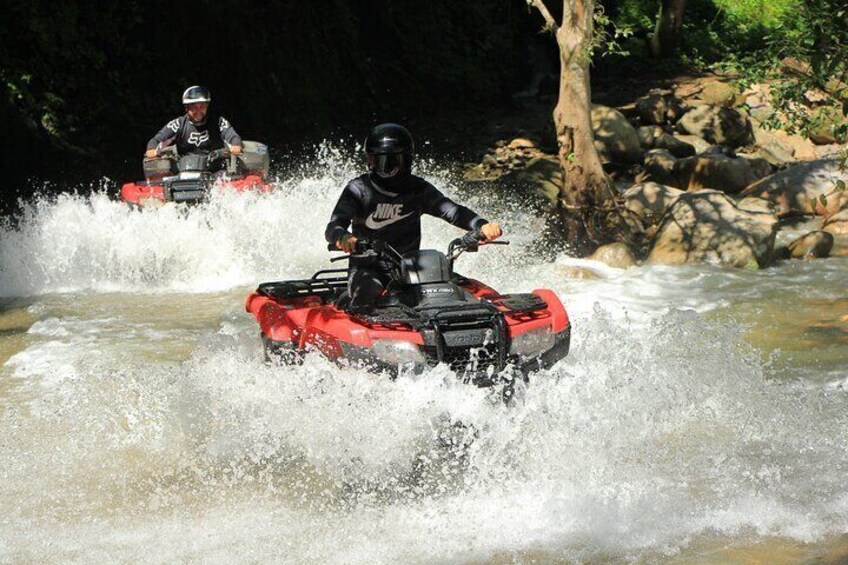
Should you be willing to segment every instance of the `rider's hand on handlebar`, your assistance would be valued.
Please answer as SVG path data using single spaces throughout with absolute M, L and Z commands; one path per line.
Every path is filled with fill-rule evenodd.
M 243 147 L 239 145 L 232 145 L 230 146 L 229 147 L 229 151 L 231 155 L 237 155 L 242 153 L 243 149 Z
M 485 238 L 486 241 L 491 241 L 496 239 L 502 235 L 502 230 L 498 223 L 488 223 L 481 226 L 480 231 Z
M 336 248 L 347 253 L 354 253 L 358 239 L 351 234 L 345 234 L 339 238 L 336 242 Z
M 207 161 L 210 163 L 216 162 L 216 161 L 227 158 L 230 154 L 229 148 L 223 148 L 221 149 L 216 149 L 209 152 L 207 156 Z
M 158 148 L 154 148 L 146 150 L 145 155 L 146 158 L 151 159 L 155 158 L 159 155 Z

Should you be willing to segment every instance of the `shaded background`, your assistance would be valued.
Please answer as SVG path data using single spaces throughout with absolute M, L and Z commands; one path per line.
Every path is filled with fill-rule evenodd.
M 323 0 L 319 2 L 250 0 L 228 3 L 201 0 L 173 3 L 160 0 L 111 2 L 5 0 L 0 26 L 0 155 L 3 173 L 0 214 L 36 190 L 46 192 L 79 189 L 105 176 L 117 182 L 141 177 L 140 158 L 147 140 L 169 120 L 183 113 L 179 95 L 191 84 L 204 84 L 212 89 L 214 109 L 227 116 L 244 138 L 265 141 L 286 162 L 294 162 L 320 140 L 362 139 L 370 126 L 388 120 L 407 124 L 432 157 L 460 157 L 496 141 L 482 134 L 507 113 L 515 124 L 547 127 L 557 90 L 558 60 L 554 38 L 540 33 L 542 19 L 521 0 Z M 741 69 L 751 65 L 745 58 L 763 48 L 769 36 L 785 34 L 798 0 L 689 0 L 684 14 L 681 45 L 674 57 L 652 60 L 646 47 L 659 9 L 660 0 L 605 0 L 597 30 L 602 48 L 595 52 L 592 74 L 594 102 L 610 105 L 627 104 L 665 78 L 720 62 Z M 559 19 L 562 2 L 547 0 L 555 18 Z M 619 44 L 617 55 L 605 49 L 614 37 Z M 630 35 L 616 36 L 613 25 L 630 30 Z M 506 127 L 502 135 L 522 133 Z
M 546 41 L 537 35 L 539 23 L 522 0 L 493 2 L 346 0 L 220 3 L 211 1 L 178 2 L 50 2 L 38 1 L 7 1 L 0 29 L 3 95 L 0 105 L 5 202 L 49 182 L 105 176 L 118 179 L 140 176 L 140 157 L 147 140 L 165 123 L 182 112 L 179 95 L 190 84 L 204 84 L 212 90 L 215 108 L 230 119 L 243 138 L 261 140 L 278 149 L 292 150 L 325 138 L 362 137 L 369 126 L 380 121 L 401 121 L 415 127 L 418 138 L 453 129 L 458 138 L 469 114 L 494 113 L 511 104 L 511 94 L 529 81 L 528 43 Z

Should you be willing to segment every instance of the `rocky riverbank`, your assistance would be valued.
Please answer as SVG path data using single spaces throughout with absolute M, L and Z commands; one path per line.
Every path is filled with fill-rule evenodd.
M 833 115 L 805 135 L 790 132 L 786 118 L 770 104 L 770 85 L 760 83 L 740 92 L 726 77 L 711 76 L 681 79 L 616 107 L 596 105 L 592 110 L 597 148 L 614 183 L 629 231 L 640 235 L 636 244 L 616 245 L 613 253 L 600 249 L 597 258 L 617 257 L 622 266 L 642 262 L 672 264 L 704 262 L 746 268 L 763 268 L 785 259 L 809 259 L 848 254 L 848 175 L 845 168 L 846 144 L 837 144 L 831 129 L 843 118 Z M 476 165 L 467 167 L 465 179 L 493 181 L 503 191 L 527 191 L 553 210 L 557 205 L 557 192 L 562 179 L 553 144 L 552 131 L 536 124 L 516 130 L 522 135 L 497 141 Z M 780 232 L 805 220 L 810 232 L 783 244 Z M 826 93 L 810 93 L 810 112 L 819 112 L 817 104 L 826 101 Z

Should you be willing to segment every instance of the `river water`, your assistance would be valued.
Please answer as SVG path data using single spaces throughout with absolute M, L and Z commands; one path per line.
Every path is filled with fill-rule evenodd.
M 638 267 L 623 271 L 538 248 L 544 222 L 518 198 L 484 199 L 457 186 L 446 171 L 430 162 L 422 174 L 489 217 L 501 219 L 512 245 L 486 248 L 460 260 L 460 271 L 511 293 L 552 287 L 565 303 L 574 324 L 572 353 L 552 369 L 535 374 L 519 402 L 506 407 L 489 391 L 458 384 L 447 369 L 394 381 L 312 357 L 300 368 L 264 365 L 256 323 L 243 309 L 244 296 L 259 282 L 307 276 L 327 262 L 323 228 L 344 180 L 358 173 L 357 162 L 325 148 L 312 165 L 278 180 L 276 192 L 265 195 L 216 195 L 209 204 L 186 211 L 173 206 L 133 212 L 103 191 L 33 200 L 0 227 L 0 563 L 134 562 L 449 563 L 750 563 L 796 563 L 827 554 L 845 557 L 848 503 L 848 259 L 794 262 L 757 272 L 708 267 Z M 424 246 L 442 248 L 460 232 L 436 219 L 424 219 Z

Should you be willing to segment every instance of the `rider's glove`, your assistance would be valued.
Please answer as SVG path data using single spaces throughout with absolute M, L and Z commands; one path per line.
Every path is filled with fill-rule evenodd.
M 336 247 L 340 250 L 346 253 L 353 253 L 357 242 L 357 238 L 349 233 L 345 233 L 344 235 L 340 236 L 336 242 Z

